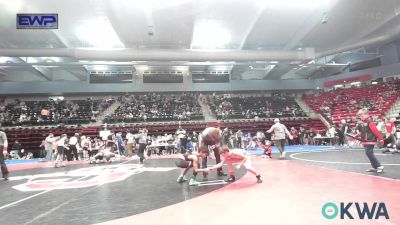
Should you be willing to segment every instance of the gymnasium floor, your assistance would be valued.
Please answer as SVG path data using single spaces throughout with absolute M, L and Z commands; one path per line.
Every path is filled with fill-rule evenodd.
M 400 154 L 384 155 L 376 151 L 378 159 L 385 165 L 385 172 L 379 175 L 362 172 L 369 167 L 367 158 L 362 150 L 358 149 L 335 150 L 331 148 L 300 146 L 288 148 L 287 160 L 279 160 L 275 153 L 272 160 L 255 155 L 252 158 L 254 165 L 262 175 L 263 183 L 257 184 L 254 176 L 240 169 L 237 182 L 229 184 L 224 182 L 225 177 L 217 177 L 215 172 L 210 173 L 209 181 L 199 186 L 191 186 L 175 183 L 180 170 L 174 166 L 174 159 L 170 157 L 153 157 L 145 162 L 143 166 L 138 164 L 138 160 L 123 160 L 109 164 L 92 165 L 80 162 L 75 162 L 63 168 L 52 168 L 50 163 L 33 162 L 9 165 L 11 172 L 9 181 L 0 181 L 0 216 L 2 225 L 29 224 L 97 224 L 163 224 L 184 225 L 207 224 L 215 225 L 234 224 L 306 224 L 400 224 Z M 328 201 L 336 204 L 353 202 L 366 203 L 371 206 L 375 202 L 385 204 L 389 218 L 381 217 L 372 220 L 358 218 L 356 207 L 349 208 L 354 220 L 336 218 L 329 220 L 322 215 L 322 207 Z M 203 181 L 200 173 L 197 180 Z

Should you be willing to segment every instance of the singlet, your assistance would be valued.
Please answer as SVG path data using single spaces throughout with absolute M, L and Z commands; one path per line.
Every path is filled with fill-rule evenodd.
M 183 154 L 182 155 L 184 160 L 187 161 L 193 161 L 193 159 L 190 159 L 189 156 L 192 155 L 196 155 L 198 157 L 196 154 L 190 153 L 185 153 Z
M 240 154 L 247 155 L 247 154 L 246 150 L 242 149 L 232 149 L 228 152 L 231 154 Z M 242 157 L 236 156 L 228 156 L 227 159 L 243 159 Z

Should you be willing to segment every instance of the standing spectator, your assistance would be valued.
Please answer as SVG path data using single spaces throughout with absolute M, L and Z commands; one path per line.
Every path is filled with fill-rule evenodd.
M 304 127 L 300 126 L 299 130 L 300 130 L 298 134 L 299 136 L 299 143 L 300 145 L 304 145 L 305 143 L 304 138 L 305 140 L 305 135 L 306 131 Z
M 126 136 L 127 143 L 126 147 L 127 151 L 127 156 L 130 157 L 132 156 L 132 152 L 134 143 L 134 137 L 132 133 L 130 132 L 128 132 Z
M 83 154 L 83 160 L 89 160 L 91 155 L 90 156 L 91 148 L 91 142 L 90 137 L 88 137 L 82 136 L 81 138 L 81 142 L 80 144 L 82 148 Z
M 351 133 L 351 129 L 349 125 L 346 120 L 343 119 L 341 122 L 342 123 L 341 132 L 343 133 L 344 137 L 344 145 L 347 146 L 348 144 L 348 139 L 346 135 L 347 134 Z
M 360 130 L 361 143 L 363 146 L 365 150 L 365 152 L 372 166 L 372 168 L 366 170 L 366 172 L 373 172 L 382 173 L 384 169 L 384 168 L 378 160 L 374 154 L 373 149 L 378 140 L 381 144 L 383 142 L 383 138 L 376 126 L 376 124 L 372 119 L 368 113 L 368 110 L 365 108 L 362 109 L 361 108 L 357 114 L 357 115 L 361 120 L 361 122 L 358 127 L 359 132 Z
M 315 145 L 315 141 L 314 137 L 316 137 L 316 134 L 315 129 L 310 129 L 306 135 L 308 136 L 308 144 L 311 145 Z
M 289 140 L 289 144 L 292 145 L 297 145 L 298 143 L 298 131 L 293 127 L 291 127 L 290 132 L 291 136 L 292 134 L 293 139 L 291 140 Z
M 274 138 L 273 140 L 275 144 L 280 152 L 280 159 L 285 158 L 286 154 L 285 149 L 286 133 L 289 137 L 289 139 L 293 139 L 292 135 L 290 133 L 287 129 L 285 125 L 281 124 L 278 118 L 274 119 L 274 121 L 275 124 L 266 132 L 271 133 L 273 132 Z
M 227 127 L 222 131 L 222 145 L 227 146 L 229 141 L 229 131 Z
M 8 180 L 9 176 L 9 172 L 5 163 L 5 159 L 7 155 L 8 143 L 7 137 L 5 133 L 6 132 L 0 131 L 0 152 L 1 150 L 2 154 L 0 154 L 0 163 L 2 175 L 4 179 L 4 180 Z
M 332 125 L 330 125 L 330 126 L 326 133 L 326 136 L 330 138 L 331 139 L 331 143 L 329 144 L 333 145 L 336 145 L 337 143 L 337 136 L 338 138 L 336 128 Z
M 46 137 L 45 142 L 45 153 L 46 151 L 45 160 L 48 161 L 52 161 L 53 147 L 54 149 L 53 145 L 54 141 L 54 135 L 51 133 Z
M 344 138 L 345 140 L 345 135 L 343 131 L 343 124 L 340 124 L 339 127 L 336 125 L 335 124 L 336 131 L 338 138 L 338 145 L 340 146 L 344 146 L 345 143 Z
M 45 140 L 42 140 L 41 144 L 39 145 L 40 149 L 39 154 L 40 161 L 42 161 L 43 163 L 45 156 Z
M 228 147 L 231 148 L 235 148 L 236 138 L 236 137 L 233 132 L 233 130 L 229 130 L 229 140 Z
M 122 137 L 122 133 L 120 132 L 116 134 L 116 145 L 120 156 L 126 155 L 125 154 L 125 147 L 124 149 L 125 143 Z
M 235 147 L 240 148 L 244 147 L 243 146 L 243 142 L 242 144 L 243 138 L 243 134 L 241 130 L 238 130 L 236 133 L 236 143 Z

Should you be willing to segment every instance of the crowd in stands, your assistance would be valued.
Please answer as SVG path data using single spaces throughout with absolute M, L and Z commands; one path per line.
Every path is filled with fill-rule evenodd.
M 354 125 L 356 121 L 356 114 L 359 109 L 366 108 L 374 115 L 378 118 L 382 117 L 399 97 L 400 87 L 400 81 L 392 81 L 394 82 L 381 83 L 373 85 L 373 84 L 366 86 L 346 88 L 347 89 L 338 89 L 325 92 L 321 91 L 305 96 L 304 100 L 314 111 L 320 113 L 326 117 L 331 124 L 339 124 L 344 119 L 348 123 Z
M 55 100 L 51 99 L 47 101 L 25 101 L 18 99 L 16 99 L 12 102 L 0 105 L 0 123 L 4 126 L 29 126 L 52 125 L 56 125 L 60 123 L 67 124 L 85 124 L 95 119 L 98 114 L 108 108 L 112 104 L 112 100 L 94 100 L 89 98 L 85 100 Z
M 116 100 L 120 105 L 112 112 L 106 115 L 102 118 L 104 123 L 130 123 L 164 121 L 183 121 L 204 120 L 203 112 L 198 100 L 200 95 L 197 93 L 188 93 L 168 94 L 152 93 L 150 94 L 128 94 L 117 97 L 110 96 L 107 100 L 94 100 L 90 98 L 83 100 L 55 100 L 51 99 L 47 101 L 25 101 L 18 99 L 8 103 L 0 105 L 0 122 L 4 126 L 35 126 L 65 124 L 85 124 L 95 120 L 99 114 L 109 107 Z M 221 94 L 204 97 L 201 99 L 206 99 L 205 104 L 209 104 L 211 110 L 218 120 L 233 119 L 241 119 L 295 117 L 305 117 L 306 115 L 298 105 L 292 96 L 277 93 L 267 96 L 263 94 L 250 96 L 246 95 L 237 94 L 227 97 Z
M 229 95 L 213 95 L 208 99 L 211 111 L 216 115 L 217 119 L 221 120 L 230 119 L 238 119 L 269 118 L 294 117 L 302 117 L 306 115 L 291 95 L 287 95 L 280 93 L 275 93 L 271 96 L 267 96 L 263 94 L 247 96 L 249 95 L 237 95 L 233 96 Z
M 110 97 L 105 100 L 94 100 L 90 98 L 83 100 L 69 100 L 25 101 L 18 99 L 11 101 L 2 97 L 3 102 L 0 106 L 0 121 L 3 126 L 13 126 L 12 130 L 7 131 L 12 142 L 19 140 L 22 149 L 38 149 L 41 141 L 50 130 L 36 128 L 31 130 L 23 130 L 27 127 L 36 125 L 77 124 L 83 124 L 89 122 L 116 101 L 119 107 L 104 117 L 103 123 L 143 123 L 155 121 L 186 121 L 201 120 L 190 124 L 203 123 L 199 126 L 195 125 L 188 130 L 198 132 L 207 126 L 204 120 L 200 104 L 209 104 L 211 110 L 217 117 L 222 125 L 222 129 L 229 127 L 226 143 L 233 147 L 247 147 L 258 130 L 262 131 L 271 126 L 272 120 L 269 118 L 285 118 L 285 123 L 294 139 L 289 141 L 289 144 L 323 144 L 346 145 L 345 133 L 355 132 L 357 123 L 356 114 L 359 109 L 368 108 L 375 119 L 380 119 L 399 97 L 399 81 L 392 81 L 387 83 L 322 92 L 313 93 L 305 97 L 305 102 L 309 104 L 315 112 L 320 112 L 328 118 L 332 125 L 328 130 L 320 120 L 313 120 L 305 118 L 305 114 L 297 104 L 293 95 L 280 93 L 236 94 L 218 94 L 206 95 L 195 93 L 161 94 L 157 93 L 145 94 L 128 94 L 117 97 Z M 158 123 L 149 126 L 149 134 L 153 143 L 159 143 L 157 136 L 164 138 L 165 133 L 169 134 L 172 126 Z M 93 129 L 95 134 L 91 135 L 92 140 L 96 140 L 98 133 L 102 128 Z M 85 136 L 80 130 L 71 131 L 66 135 L 71 136 L 75 133 Z M 244 120 L 257 118 L 268 118 L 260 120 Z M 123 136 L 129 132 L 124 127 Z M 58 135 L 66 132 L 59 130 Z M 243 132 L 240 138 L 237 132 Z M 23 156 L 27 157 L 28 151 Z M 269 139 L 267 133 L 265 138 Z
M 353 86 L 349 88 L 342 88 L 325 92 L 320 91 L 306 95 L 304 99 L 310 106 L 315 111 L 322 114 L 331 124 L 327 131 L 320 134 L 320 137 L 328 137 L 331 145 L 345 146 L 357 144 L 358 140 L 347 136 L 350 135 L 354 136 L 358 134 L 359 127 L 362 122 L 356 115 L 360 109 L 367 109 L 372 116 L 373 121 L 375 121 L 380 132 L 384 138 L 384 152 L 392 151 L 397 152 L 396 148 L 400 148 L 398 141 L 400 137 L 400 126 L 396 126 L 394 122 L 395 118 L 385 118 L 385 115 L 395 102 L 400 99 L 400 80 L 395 80 L 390 82 L 358 86 Z
M 201 107 L 198 103 L 198 94 L 191 93 L 173 94 L 161 94 L 151 93 L 153 94 L 131 95 L 125 95 L 118 98 L 118 100 L 121 104 L 112 115 L 107 115 L 104 119 L 104 123 L 119 123 L 123 122 L 128 123 L 158 121 L 180 121 L 199 120 L 203 120 L 203 113 Z

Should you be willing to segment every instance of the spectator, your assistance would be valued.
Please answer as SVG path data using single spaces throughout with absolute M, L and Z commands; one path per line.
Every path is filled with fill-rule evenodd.
M 4 179 L 4 180 L 8 180 L 9 176 L 9 172 L 5 163 L 5 159 L 7 155 L 8 143 L 7 137 L 5 133 L 6 132 L 4 132 L 0 130 L 0 152 L 2 152 L 2 154 L 0 154 L 0 163 L 2 175 Z
M 289 139 L 293 139 L 292 135 L 290 133 L 287 129 L 286 126 L 280 123 L 279 119 L 275 118 L 274 121 L 275 124 L 266 132 L 268 133 L 272 133 L 273 131 L 274 137 L 273 142 L 274 140 L 275 144 L 280 152 L 280 159 L 285 158 L 286 153 L 285 150 L 285 146 L 284 148 L 286 137 L 286 133 L 289 137 Z
M 21 155 L 20 156 L 22 147 L 19 141 L 17 140 L 15 140 L 15 141 L 11 148 L 10 154 L 13 158 L 18 159 L 20 159 Z

